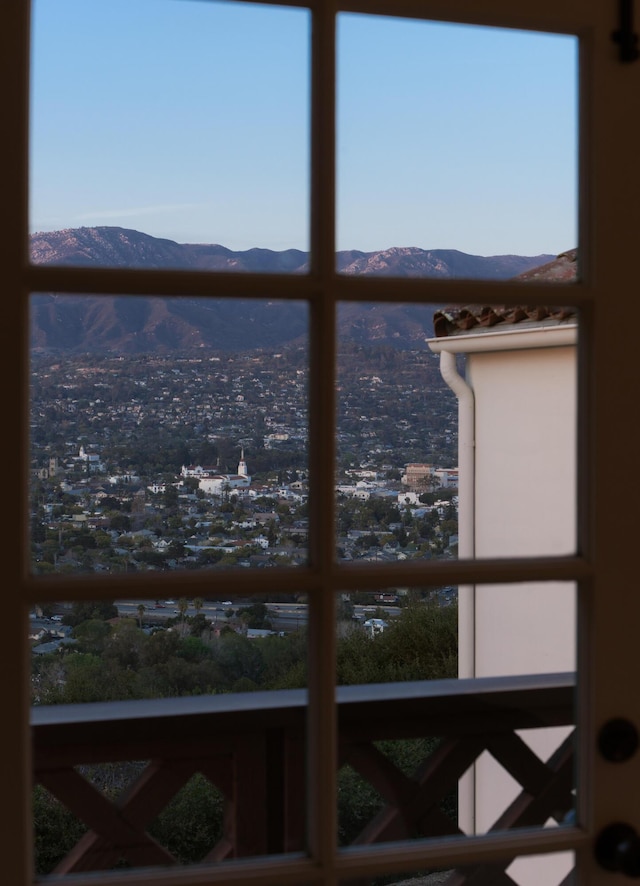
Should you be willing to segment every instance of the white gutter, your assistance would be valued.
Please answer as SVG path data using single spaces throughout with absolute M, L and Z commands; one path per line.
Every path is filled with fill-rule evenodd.
M 440 350 L 440 369 L 442 377 L 458 398 L 458 450 L 459 486 L 458 525 L 459 535 L 458 554 L 460 559 L 474 558 L 475 550 L 475 403 L 474 392 L 457 370 L 455 353 L 447 350 Z M 475 628 L 476 590 L 475 585 L 458 585 L 458 674 L 460 678 L 475 677 Z M 469 834 L 476 833 L 476 764 L 460 779 L 458 790 L 458 822 L 463 831 Z
M 578 327 L 576 321 L 551 325 L 540 324 L 530 328 L 511 327 L 494 330 L 482 330 L 475 328 L 472 332 L 426 339 L 431 350 L 436 353 L 447 351 L 453 353 L 466 353 L 556 347 L 576 345 Z
M 443 349 L 440 353 L 440 369 L 443 379 L 455 394 L 458 400 L 458 459 L 459 479 L 458 532 L 459 536 L 458 555 L 460 559 L 472 559 L 475 554 L 475 400 L 473 390 L 457 371 L 455 354 Z M 459 678 L 475 677 L 475 586 L 462 586 L 458 588 L 459 601 L 464 604 L 459 607 L 459 671 Z

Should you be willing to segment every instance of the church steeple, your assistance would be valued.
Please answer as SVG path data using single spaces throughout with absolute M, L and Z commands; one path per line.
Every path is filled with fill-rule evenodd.
M 244 450 L 242 447 L 241 451 L 241 455 L 237 471 L 238 475 L 246 477 L 248 475 L 248 471 L 246 462 L 244 459 Z

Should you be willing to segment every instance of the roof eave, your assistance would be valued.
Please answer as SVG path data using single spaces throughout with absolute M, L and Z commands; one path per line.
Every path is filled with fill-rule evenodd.
M 578 323 L 574 321 L 569 323 L 565 322 L 551 325 L 538 325 L 526 329 L 509 327 L 508 329 L 475 331 L 456 335 L 427 338 L 426 342 L 434 353 L 448 352 L 453 353 L 468 353 L 576 346 Z

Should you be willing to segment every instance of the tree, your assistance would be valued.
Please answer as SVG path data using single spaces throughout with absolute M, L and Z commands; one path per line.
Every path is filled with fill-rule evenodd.
M 128 532 L 131 528 L 131 520 L 129 516 L 119 512 L 109 514 L 109 525 L 111 529 L 123 532 Z
M 91 619 L 100 619 L 105 621 L 118 617 L 118 612 L 117 608 L 113 602 L 105 601 L 98 601 L 96 602 L 75 602 L 72 606 L 71 612 L 65 615 L 64 622 L 72 626 L 77 626 L 82 622 Z
M 36 785 L 32 797 L 32 813 L 34 833 L 34 861 L 36 875 L 48 875 L 81 838 L 86 829 L 83 823 L 59 801 L 40 785 Z
M 153 667 L 159 664 L 165 663 L 177 654 L 179 639 L 176 632 L 165 630 L 159 630 L 152 633 L 144 644 L 141 650 L 141 661 L 144 667 Z
M 188 600 L 185 598 L 180 598 L 177 604 L 179 612 L 181 617 L 181 622 L 184 629 L 185 615 L 188 610 L 189 606 Z
M 138 628 L 134 618 L 125 618 L 120 620 L 114 626 L 106 643 L 103 655 L 104 660 L 108 662 L 116 669 L 133 672 L 139 668 L 142 657 L 142 651 L 148 640 L 147 636 Z
M 272 519 L 268 523 L 267 537 L 270 547 L 273 547 L 277 542 L 278 538 L 278 534 L 276 525 L 276 521 Z
M 270 629 L 272 625 L 269 616 L 269 611 L 265 603 L 259 602 L 247 607 L 239 608 L 238 615 L 243 622 L 250 628 L 261 629 L 265 628 Z
M 137 607 L 138 614 L 139 618 L 139 626 L 141 630 L 142 628 L 142 620 L 145 610 L 145 608 L 144 604 L 140 603 Z
M 194 637 L 201 637 L 207 631 L 210 637 L 210 624 L 203 613 L 199 613 L 190 619 L 190 634 Z
M 167 484 L 164 492 L 162 496 L 165 507 L 170 511 L 176 510 L 178 503 L 178 490 L 176 486 L 172 484 Z
M 219 791 L 200 773 L 193 776 L 190 780 L 164 809 L 149 829 L 150 834 L 175 855 L 180 864 L 194 864 L 202 861 L 206 855 L 222 836 L 223 822 L 223 798 Z
M 77 640 L 77 647 L 78 651 L 92 654 L 97 656 L 101 656 L 104 650 L 107 639 L 111 633 L 112 629 L 109 623 L 100 619 L 91 619 L 82 622 L 73 629 L 73 638 Z
M 336 613 L 338 621 L 352 622 L 355 609 L 353 604 L 350 599 L 341 598 L 338 602 L 337 607 L 337 611 Z
M 338 640 L 337 653 L 337 683 L 349 684 L 454 678 L 457 674 L 457 605 L 441 606 L 435 599 L 424 602 L 410 603 L 397 618 L 391 621 L 386 629 L 372 639 L 358 627 Z

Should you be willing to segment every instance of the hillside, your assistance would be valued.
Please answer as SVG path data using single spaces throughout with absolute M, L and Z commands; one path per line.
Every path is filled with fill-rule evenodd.
M 32 298 L 32 346 L 37 352 L 80 352 L 161 353 L 208 348 L 218 350 L 248 350 L 302 344 L 306 341 L 306 310 L 303 305 L 255 300 L 246 301 L 206 300 L 190 298 L 87 297 L 40 293 Z M 216 244 L 183 244 L 118 227 L 90 227 L 32 234 L 30 246 L 34 264 L 275 273 L 304 273 L 308 266 L 308 254 L 298 250 L 274 251 L 257 248 L 238 252 Z M 410 277 L 505 279 L 533 270 L 553 260 L 556 256 L 473 256 L 454 250 L 425 250 L 414 247 L 396 247 L 376 252 L 345 251 L 337 253 L 337 266 L 344 274 Z M 412 347 L 432 333 L 432 310 L 413 305 L 349 305 L 339 313 L 339 335 L 347 341 L 387 343 L 396 347 Z

